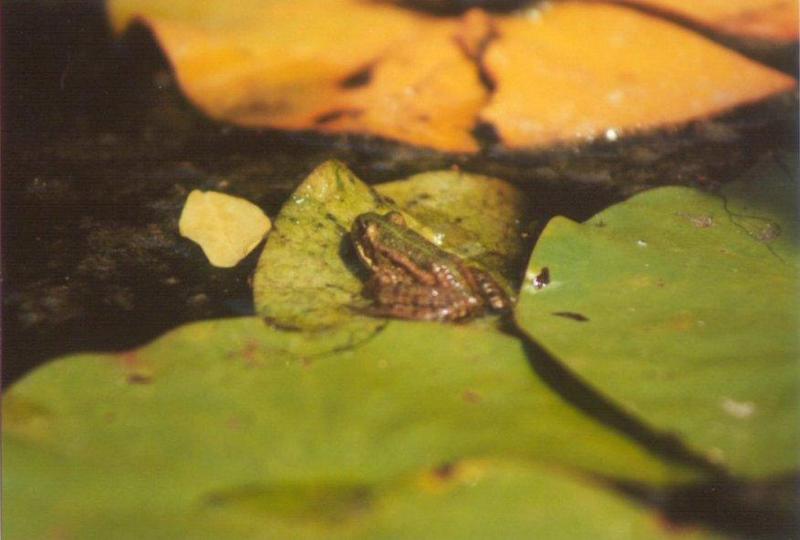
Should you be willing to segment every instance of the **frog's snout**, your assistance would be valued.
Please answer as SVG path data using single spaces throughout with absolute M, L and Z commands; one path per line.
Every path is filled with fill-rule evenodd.
M 362 238 L 367 231 L 370 224 L 374 219 L 378 215 L 373 213 L 367 213 L 359 215 L 355 218 L 351 226 L 351 234 L 353 234 L 355 238 Z

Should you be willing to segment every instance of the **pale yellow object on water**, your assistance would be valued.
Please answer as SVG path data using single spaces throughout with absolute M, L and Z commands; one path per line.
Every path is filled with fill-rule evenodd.
M 269 219 L 258 206 L 244 199 L 218 192 L 193 190 L 188 196 L 179 221 L 179 231 L 181 235 L 199 244 L 212 266 L 228 268 L 235 266 L 257 246 L 271 228 L 271 223 Z

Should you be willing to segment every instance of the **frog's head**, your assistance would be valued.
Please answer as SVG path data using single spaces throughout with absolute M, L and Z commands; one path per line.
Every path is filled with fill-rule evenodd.
M 366 266 L 372 268 L 376 267 L 376 250 L 387 243 L 387 239 L 399 227 L 405 227 L 405 221 L 399 212 L 390 212 L 383 216 L 374 212 L 367 212 L 356 217 L 351 227 L 351 238 L 359 257 Z

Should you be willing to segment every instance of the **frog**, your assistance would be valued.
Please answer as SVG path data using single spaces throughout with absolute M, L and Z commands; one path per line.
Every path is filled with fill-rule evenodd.
M 358 258 L 369 273 L 363 292 L 364 296 L 373 300 L 373 305 L 365 310 L 369 315 L 402 319 L 450 322 L 464 322 L 491 312 L 504 314 L 512 307 L 512 301 L 503 288 L 488 272 L 437 246 L 409 227 L 401 213 L 392 210 L 384 215 L 374 212 L 367 212 L 356 217 L 351 226 L 350 236 Z

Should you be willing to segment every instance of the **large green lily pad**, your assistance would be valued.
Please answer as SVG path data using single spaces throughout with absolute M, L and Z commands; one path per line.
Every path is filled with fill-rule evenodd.
M 778 162 L 758 168 L 744 180 L 730 185 L 716 195 L 676 186 L 650 191 L 603 211 L 582 225 L 559 217 L 549 222 L 534 251 L 516 315 L 519 324 L 535 340 L 602 393 L 658 429 L 672 430 L 708 457 L 742 476 L 760 476 L 795 471 L 800 463 L 800 328 L 797 188 L 795 168 Z M 535 277 L 548 268 L 550 285 L 536 288 Z
M 369 338 L 383 322 L 361 314 L 370 302 L 361 295 L 366 274 L 357 259 L 348 233 L 355 216 L 369 211 L 386 212 L 397 209 L 405 214 L 409 225 L 431 241 L 454 253 L 471 260 L 492 272 L 511 290 L 515 281 L 514 270 L 521 256 L 520 240 L 524 203 L 520 192 L 504 181 L 453 171 L 441 171 L 417 175 L 412 178 L 371 187 L 362 182 L 344 165 L 334 160 L 321 165 L 300 185 L 280 211 L 259 261 L 253 282 L 256 311 L 277 327 L 325 334 L 325 339 L 317 339 L 318 351 L 346 347 Z M 312 347 L 312 341 L 304 340 L 305 351 Z
M 532 373 L 520 341 L 485 327 L 394 321 L 361 346 L 311 358 L 287 352 L 297 334 L 270 328 L 260 317 L 197 323 L 177 329 L 147 346 L 129 353 L 78 355 L 50 363 L 15 384 L 3 398 L 4 526 L 9 538 L 73 537 L 88 538 L 137 538 L 244 537 L 254 535 L 328 537 L 334 533 L 418 537 L 431 522 L 430 536 L 445 529 L 459 539 L 475 531 L 497 530 L 515 536 L 557 530 L 567 539 L 582 531 L 657 530 L 635 505 L 553 473 L 551 469 L 582 471 L 615 478 L 660 484 L 685 480 L 695 475 L 690 469 L 660 459 L 617 432 L 595 422 L 563 401 Z M 461 463 L 488 462 L 477 477 L 461 476 Z M 610 532 L 597 537 L 620 537 Z

